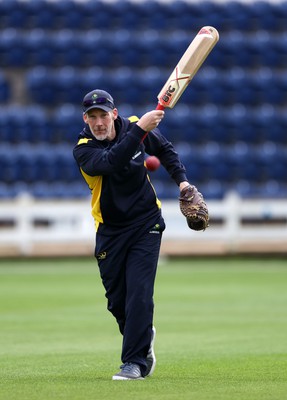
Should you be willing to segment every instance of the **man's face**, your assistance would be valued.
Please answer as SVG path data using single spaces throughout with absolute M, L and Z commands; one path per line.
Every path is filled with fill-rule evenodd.
M 89 127 L 92 133 L 97 140 L 113 140 L 115 136 L 115 131 L 114 122 L 118 115 L 117 109 L 114 109 L 109 112 L 96 108 L 94 108 L 83 115 L 84 122 L 89 125 Z

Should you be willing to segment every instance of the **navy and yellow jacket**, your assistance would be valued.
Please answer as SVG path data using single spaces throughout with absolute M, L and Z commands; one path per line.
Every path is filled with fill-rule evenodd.
M 92 197 L 91 201 L 92 213 L 98 230 L 103 233 L 115 228 L 125 228 L 147 222 L 149 219 L 153 220 L 161 214 L 161 204 L 150 181 L 145 164 L 145 153 L 157 156 L 172 178 L 178 185 L 182 181 L 187 180 L 185 170 L 172 144 L 156 129 L 150 132 L 142 142 L 145 132 L 136 124 L 138 117 L 124 118 L 119 116 L 115 122 L 116 138 L 112 141 L 100 141 L 94 138 L 87 124 L 79 136 L 77 144 L 74 148 L 73 153 L 81 172 L 91 191 Z

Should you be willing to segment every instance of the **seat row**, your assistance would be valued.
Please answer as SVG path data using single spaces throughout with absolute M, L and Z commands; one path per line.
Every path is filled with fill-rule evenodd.
M 24 193 L 32 196 L 37 199 L 90 199 L 90 192 L 87 185 L 83 182 L 78 181 L 74 182 L 58 181 L 53 183 L 44 181 L 30 183 L 19 181 L 20 182 L 6 183 L 0 182 L 0 199 L 12 199 Z M 278 198 L 286 199 L 287 195 L 287 187 L 286 183 L 279 183 L 273 180 L 263 182 L 254 184 L 255 183 L 245 180 L 241 180 L 230 184 L 217 180 L 213 180 L 203 183 L 197 181 L 195 176 L 193 181 L 200 189 L 206 199 L 223 199 L 227 192 L 234 191 L 243 198 L 249 198 L 271 199 Z M 169 199 L 176 200 L 178 197 L 178 188 L 174 183 L 170 182 L 169 183 L 155 180 L 151 180 L 155 188 L 158 198 L 162 200 Z
M 16 28 L 3 29 L 0 33 L 0 67 L 28 68 L 38 65 L 53 67 L 59 67 L 67 65 L 83 68 L 98 66 L 106 68 L 117 68 L 121 65 L 142 68 L 153 66 L 170 68 L 176 64 L 201 26 L 200 24 L 195 24 L 187 32 L 181 29 L 168 33 L 162 34 L 157 30 L 148 29 L 143 32 L 136 31 L 134 33 L 126 28 L 119 30 L 102 30 L 98 27 L 92 30 L 86 30 L 79 33 L 72 29 L 61 29 L 57 31 L 49 32 L 41 28 L 23 32 Z M 228 69 L 237 66 L 244 68 L 255 68 L 265 66 L 273 68 L 285 68 L 286 64 L 287 37 L 286 32 L 279 34 L 272 31 L 258 31 L 251 35 L 233 27 L 230 31 L 220 34 L 220 40 L 215 49 L 206 60 L 205 65 L 210 65 L 224 69 Z
M 206 183 L 211 180 L 218 180 L 228 185 L 242 180 L 260 184 L 273 180 L 279 182 L 286 183 L 287 156 L 287 149 L 268 143 L 263 146 L 249 147 L 243 144 L 223 148 L 216 144 L 209 143 L 205 146 L 191 146 L 185 143 L 185 151 L 180 151 L 178 145 L 176 147 L 187 170 L 190 179 L 197 179 L 199 183 Z M 71 183 L 83 180 L 72 154 L 72 146 L 46 146 L 42 145 L 36 146 L 26 144 L 17 146 L 2 146 L 0 153 L 0 181 L 10 184 L 17 182 L 31 183 L 42 182 L 55 183 L 59 181 Z M 149 173 L 155 180 L 167 183 L 171 180 L 162 166 L 158 171 Z
M 286 2 L 274 3 L 266 1 L 258 1 L 246 4 L 239 1 L 233 1 L 221 3 L 209 1 L 200 2 L 176 1 L 166 3 L 153 0 L 142 2 L 137 2 L 121 0 L 116 2 L 96 1 L 84 1 L 80 2 L 69 0 L 54 1 L 38 0 L 23 1 L 17 0 L 2 0 L 0 4 L 1 28 L 16 26 L 21 29 L 27 30 L 39 27 L 51 30 L 61 27 L 70 28 L 78 30 L 89 29 L 93 27 L 111 29 L 127 27 L 131 30 L 153 28 L 159 30 L 189 29 L 196 24 L 206 24 L 207 17 L 210 25 L 218 26 L 223 30 L 227 30 L 231 26 L 251 31 L 262 29 L 284 31 L 287 12 Z
M 282 146 L 287 145 L 287 116 L 284 111 L 278 112 L 273 106 L 257 108 L 254 112 L 242 106 L 222 108 L 211 105 L 194 109 L 184 104 L 179 104 L 172 110 L 167 110 L 164 119 L 161 123 L 160 128 L 164 135 L 174 143 L 180 142 L 191 143 L 196 146 L 205 144 L 209 142 L 220 144 L 224 146 L 243 142 L 249 145 L 262 145 L 270 142 Z M 49 113 L 44 109 L 38 106 L 18 108 L 3 108 L 0 112 L 0 143 L 11 144 L 29 143 L 36 144 L 48 144 L 75 143 L 79 134 L 84 126 L 81 107 L 70 104 L 66 104 L 56 109 L 53 113 Z M 133 115 L 141 116 L 148 109 L 153 109 L 154 105 L 142 107 L 133 107 L 129 105 L 119 104 L 118 108 L 121 115 L 127 117 Z
M 85 94 L 94 88 L 102 88 L 113 94 L 114 98 L 123 103 L 137 104 L 141 106 L 156 100 L 159 91 L 169 75 L 169 70 L 151 67 L 144 70 L 125 67 L 105 71 L 104 68 L 94 67 L 83 70 L 66 66 L 58 69 L 53 69 L 42 67 L 34 67 L 26 73 L 24 80 L 27 95 L 32 102 L 50 107 L 65 103 L 79 104 Z M 181 102 L 192 105 L 202 105 L 210 103 L 220 106 L 228 106 L 239 103 L 253 107 L 268 103 L 278 106 L 285 106 L 286 102 L 287 78 L 286 72 L 276 73 L 268 68 L 257 69 L 256 73 L 245 71 L 241 68 L 234 68 L 225 73 L 220 72 L 216 68 L 204 67 L 193 80 L 191 89 L 184 93 Z

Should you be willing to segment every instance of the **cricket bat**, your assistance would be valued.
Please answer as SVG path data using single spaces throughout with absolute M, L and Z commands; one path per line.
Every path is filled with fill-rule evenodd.
M 174 107 L 186 88 L 201 66 L 219 39 L 219 33 L 214 27 L 208 26 L 203 26 L 192 41 L 175 68 L 169 77 L 158 95 L 158 104 L 156 109 L 164 110 L 166 108 L 172 108 Z

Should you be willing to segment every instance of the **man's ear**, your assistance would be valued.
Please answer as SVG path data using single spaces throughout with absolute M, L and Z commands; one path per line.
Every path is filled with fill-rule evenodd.
M 86 124 L 89 122 L 87 122 L 88 118 L 86 113 L 84 114 L 83 115 L 83 119 Z
M 117 108 L 115 108 L 112 110 L 113 116 L 113 120 L 116 120 L 118 116 L 118 112 Z

